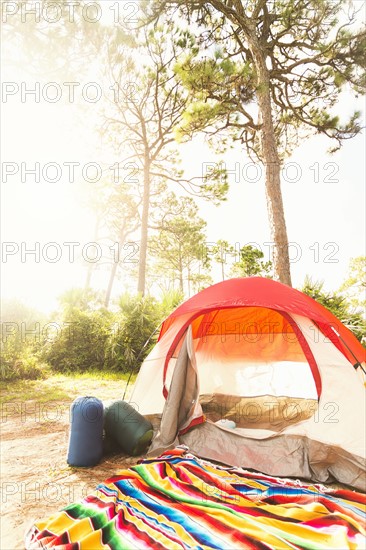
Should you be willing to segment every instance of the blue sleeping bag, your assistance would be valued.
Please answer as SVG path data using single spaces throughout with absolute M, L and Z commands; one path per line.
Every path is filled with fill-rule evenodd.
M 87 467 L 93 466 L 99 463 L 103 455 L 103 425 L 104 421 L 103 414 L 103 404 L 98 398 L 87 396 L 89 397 L 79 397 L 71 404 L 71 424 L 68 451 L 67 461 L 70 466 Z

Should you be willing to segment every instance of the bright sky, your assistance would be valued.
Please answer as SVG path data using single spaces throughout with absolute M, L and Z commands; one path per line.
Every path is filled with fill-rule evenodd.
M 101 150 L 99 138 L 93 128 L 99 104 L 83 100 L 80 90 L 83 85 L 75 89 L 75 103 L 68 102 L 69 89 L 59 82 L 63 98 L 52 104 L 41 96 L 54 97 L 57 89 L 40 87 L 41 95 L 38 104 L 31 95 L 22 98 L 22 87 L 34 87 L 35 79 L 16 71 L 6 74 L 6 82 L 15 83 L 5 90 L 13 93 L 2 104 L 3 143 L 2 148 L 2 297 L 14 297 L 47 313 L 57 306 L 57 297 L 68 288 L 85 286 L 86 268 L 80 257 L 93 259 L 97 250 L 87 244 L 94 241 L 94 216 L 86 207 L 86 198 L 95 185 L 91 180 L 98 176 L 94 163 L 101 166 L 112 159 Z M 344 144 L 341 151 L 331 156 L 325 152 L 331 143 L 319 137 L 308 140 L 288 159 L 282 187 L 289 240 L 293 244 L 291 248 L 293 285 L 300 287 L 307 273 L 316 280 L 324 278 L 326 290 L 336 289 L 346 276 L 350 258 L 365 254 L 365 138 L 363 134 Z M 200 201 L 200 215 L 208 221 L 207 240 L 210 244 L 222 238 L 238 248 L 252 242 L 261 248 L 268 260 L 270 239 L 263 180 L 258 170 L 239 147 L 225 156 L 226 167 L 231 170 L 229 199 L 219 207 Z M 200 138 L 193 143 L 181 147 L 183 162 L 190 174 L 202 175 L 203 163 L 217 160 Z M 346 97 L 339 106 L 339 112 L 344 116 L 358 107 L 364 110 L 364 101 Z M 94 277 L 94 284 L 100 288 L 106 288 L 108 273 L 101 268 Z M 35 175 L 25 173 L 39 162 L 41 183 L 35 183 Z M 91 85 L 83 93 L 94 99 L 97 88 Z M 74 166 L 75 181 L 70 183 L 71 163 L 81 163 Z M 79 106 L 85 110 L 80 115 Z M 60 177 L 59 183 L 51 181 Z

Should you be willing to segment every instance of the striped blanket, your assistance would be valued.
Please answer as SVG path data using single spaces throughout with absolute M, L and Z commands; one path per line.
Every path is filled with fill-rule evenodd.
M 147 459 L 100 484 L 94 492 L 79 503 L 71 505 L 47 520 L 36 524 L 26 536 L 26 549 L 90 550 L 107 549 L 119 550 L 128 549 L 286 549 L 364 549 L 366 545 L 365 527 L 366 511 L 366 498 L 363 494 L 345 490 L 332 490 L 319 485 L 310 485 L 251 472 L 238 468 L 226 468 L 195 457 L 182 446 L 155 459 Z

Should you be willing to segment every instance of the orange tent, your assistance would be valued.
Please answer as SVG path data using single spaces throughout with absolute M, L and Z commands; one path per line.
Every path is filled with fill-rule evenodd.
M 142 414 L 162 413 L 161 430 L 153 442 L 152 452 L 158 452 L 178 442 L 185 442 L 198 454 L 230 464 L 256 468 L 273 475 L 293 475 L 324 481 L 334 478 L 358 487 L 364 482 L 365 434 L 365 390 L 359 367 L 365 360 L 365 350 L 351 332 L 325 308 L 303 293 L 269 279 L 255 277 L 229 280 L 209 287 L 182 304 L 163 323 L 157 345 L 145 361 L 138 376 L 132 397 Z

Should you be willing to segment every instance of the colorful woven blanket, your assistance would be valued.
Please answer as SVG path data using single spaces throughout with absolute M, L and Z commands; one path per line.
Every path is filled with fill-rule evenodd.
M 26 537 L 26 549 L 90 550 L 107 549 L 119 550 L 126 549 L 229 549 L 364 549 L 366 545 L 365 521 L 366 517 L 366 497 L 362 494 L 346 490 L 332 490 L 319 485 L 310 485 L 251 472 L 238 468 L 225 468 L 197 458 L 181 447 L 166 453 L 157 459 L 148 459 L 133 467 L 122 471 L 97 487 L 96 491 L 77 504 L 71 505 L 44 522 L 37 523 Z

